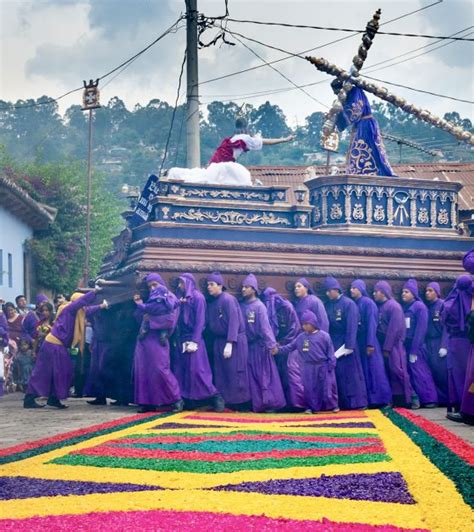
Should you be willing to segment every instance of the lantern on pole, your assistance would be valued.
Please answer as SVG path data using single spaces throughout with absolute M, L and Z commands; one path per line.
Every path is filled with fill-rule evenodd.
M 86 218 L 85 259 L 83 275 L 83 286 L 87 287 L 90 273 L 90 236 L 91 214 L 92 186 L 92 122 L 93 124 L 92 114 L 94 109 L 100 108 L 100 93 L 98 88 L 99 78 L 94 81 L 90 80 L 88 84 L 85 80 L 84 83 L 83 102 L 82 111 L 88 111 L 89 116 L 88 125 L 88 169 Z

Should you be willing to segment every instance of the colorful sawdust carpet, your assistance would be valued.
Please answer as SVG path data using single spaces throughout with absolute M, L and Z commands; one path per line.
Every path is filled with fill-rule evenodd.
M 472 447 L 446 430 L 408 411 L 400 410 L 386 413 L 374 411 L 316 415 L 290 415 L 190 412 L 129 417 L 121 420 L 0 451 L 0 530 L 214 530 L 443 530 L 472 530 L 474 495 L 473 471 L 474 455 Z

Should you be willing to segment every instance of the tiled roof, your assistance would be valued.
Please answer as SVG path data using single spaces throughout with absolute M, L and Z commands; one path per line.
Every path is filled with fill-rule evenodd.
M 392 164 L 395 174 L 408 178 L 445 181 L 453 181 L 462 183 L 464 188 L 460 191 L 460 209 L 474 210 L 474 163 L 457 163 L 441 162 L 435 163 Z M 249 168 L 253 178 L 258 179 L 265 185 L 287 185 L 291 187 L 289 198 L 290 202 L 295 202 L 293 191 L 309 177 L 326 174 L 326 165 L 313 166 L 254 166 Z M 340 169 L 344 168 L 339 164 Z
M 49 223 L 55 219 L 57 212 L 55 208 L 45 205 L 34 200 L 27 192 L 5 176 L 0 175 L 0 206 L 7 210 L 32 228 L 35 229 L 43 229 L 47 227 Z

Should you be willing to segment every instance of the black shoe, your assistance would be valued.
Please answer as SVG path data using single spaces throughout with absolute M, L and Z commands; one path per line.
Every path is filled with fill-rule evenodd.
M 410 407 L 413 411 L 414 410 L 420 409 L 420 402 L 418 397 L 417 396 L 413 396 L 411 402 Z
M 422 406 L 425 408 L 430 409 L 437 408 L 438 406 L 438 404 L 436 403 L 428 403 Z
M 220 394 L 218 394 L 213 397 L 213 401 L 214 411 L 220 413 L 224 412 L 225 408 L 225 402 L 223 398 Z
M 36 402 L 35 399 L 34 395 L 28 394 L 26 394 L 24 398 L 23 407 L 27 409 L 35 409 L 42 408 L 46 405 L 41 405 Z
M 142 414 L 145 413 L 154 412 L 156 409 L 157 408 L 153 405 L 142 405 L 137 412 Z
M 462 423 L 464 422 L 464 420 L 462 416 L 459 412 L 448 412 L 446 416 L 446 418 L 452 421 Z
M 181 399 L 176 402 L 172 404 L 172 408 L 173 407 L 171 411 L 173 413 L 178 413 L 183 411 L 184 407 L 184 401 Z
M 107 403 L 106 398 L 96 398 L 96 399 L 88 401 L 87 402 L 88 404 L 93 405 L 107 405 Z
M 63 404 L 55 397 L 49 397 L 46 404 L 49 406 L 54 407 L 58 409 L 64 409 L 68 408 L 68 406 L 64 404 Z

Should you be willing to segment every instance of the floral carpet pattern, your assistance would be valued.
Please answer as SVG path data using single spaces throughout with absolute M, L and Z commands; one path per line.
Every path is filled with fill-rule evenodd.
M 320 530 L 329 531 L 472 530 L 474 497 L 474 449 L 445 429 L 408 411 L 401 409 L 387 412 L 373 410 L 317 415 L 189 412 L 139 415 L 42 440 L 0 450 L 0 531 L 95 530 L 236 530 Z

